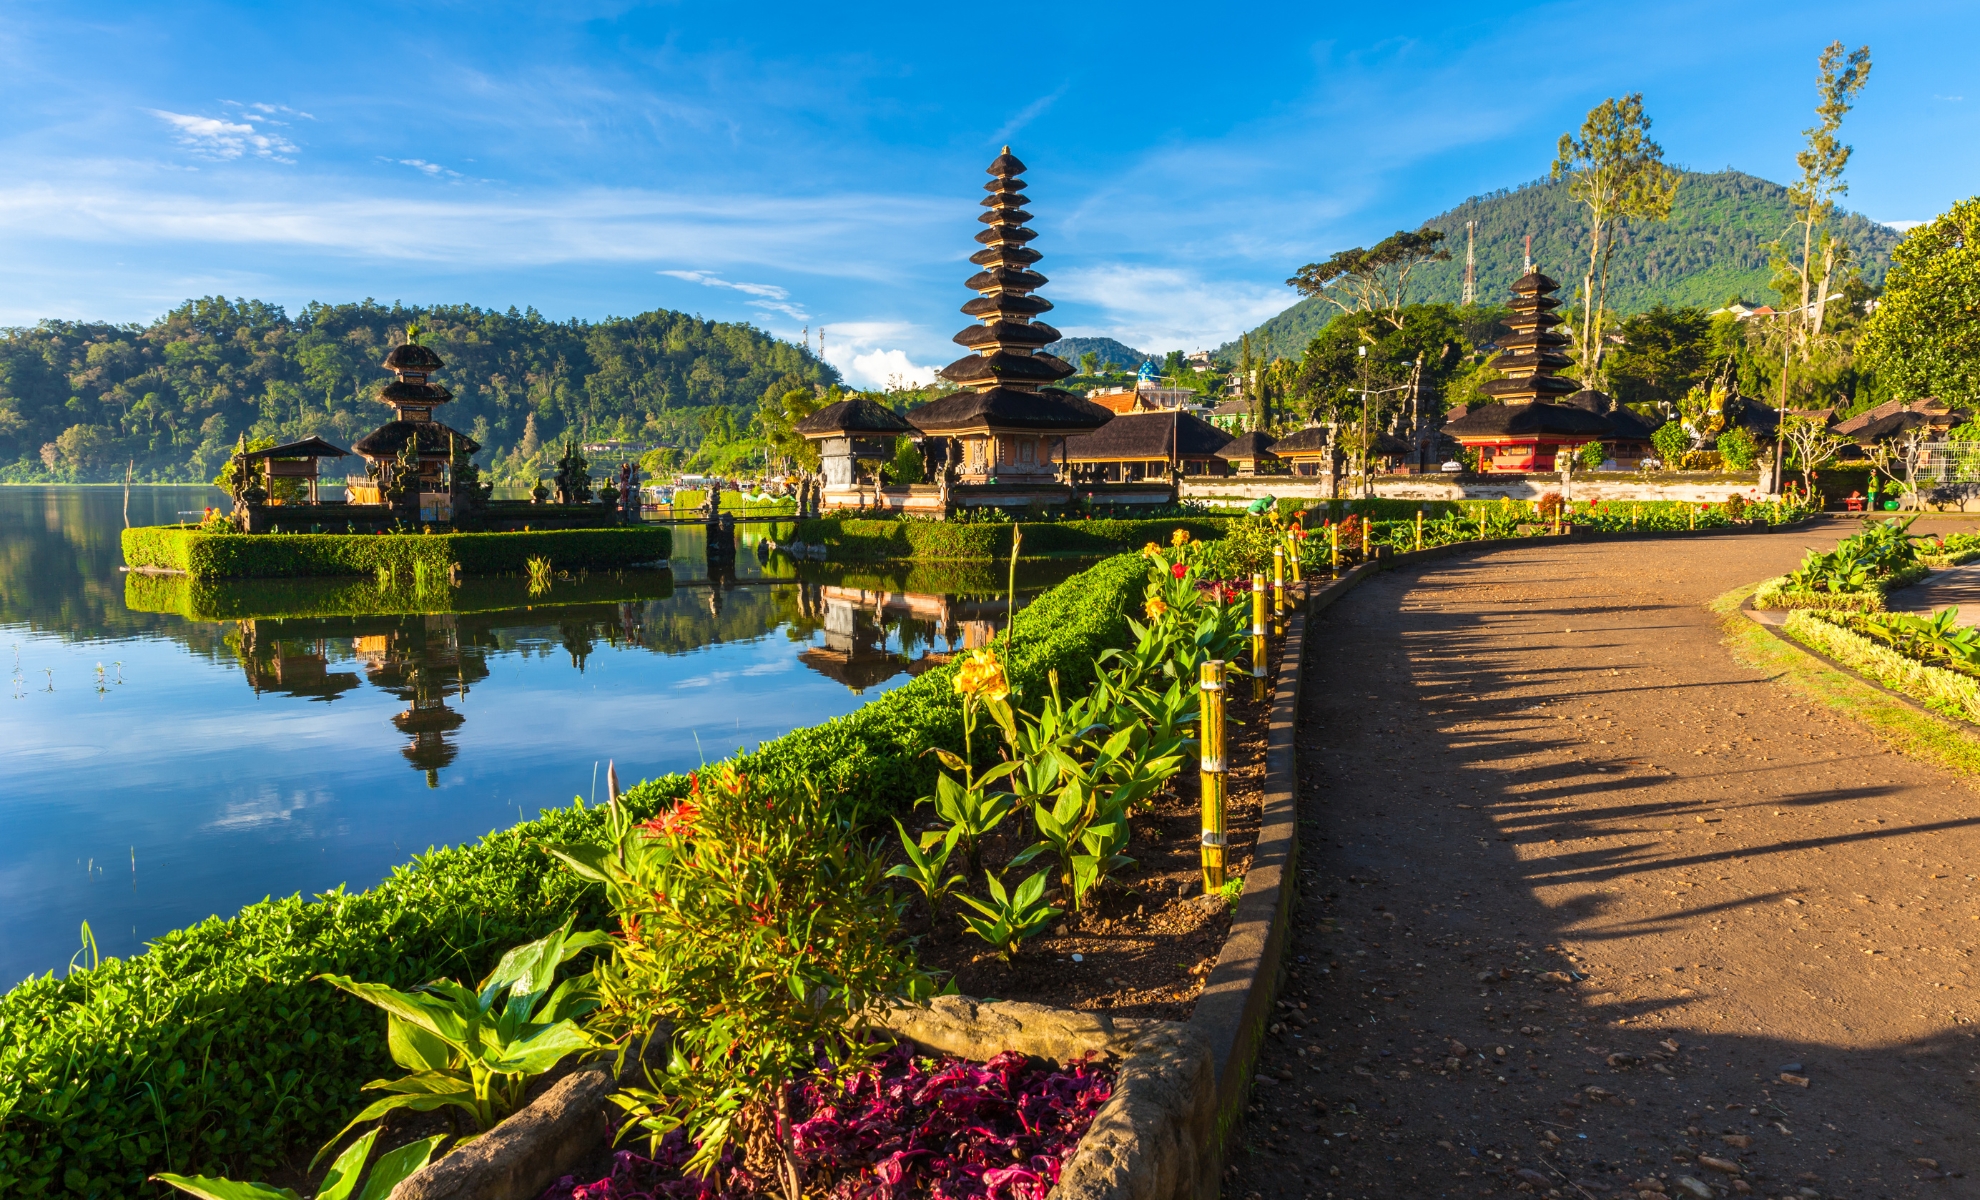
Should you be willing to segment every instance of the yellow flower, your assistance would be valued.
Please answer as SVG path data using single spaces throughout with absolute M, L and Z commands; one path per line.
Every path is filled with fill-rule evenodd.
M 1151 621 L 1157 618 L 1167 611 L 1169 606 L 1159 598 L 1151 598 L 1145 604 L 1145 616 Z
M 1176 529 L 1172 535 L 1171 544 L 1176 547 L 1181 547 L 1187 544 L 1190 540 L 1190 536 L 1184 529 Z
M 1161 553 L 1160 547 L 1155 542 L 1151 541 L 1145 545 L 1141 553 L 1145 557 L 1159 557 Z
M 1002 666 L 991 647 L 974 652 L 961 666 L 954 681 L 955 692 L 965 695 L 977 695 L 988 703 L 1002 700 L 1009 695 L 1009 686 Z

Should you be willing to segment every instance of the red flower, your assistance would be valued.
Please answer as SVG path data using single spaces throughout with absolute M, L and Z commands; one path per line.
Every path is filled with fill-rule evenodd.
M 661 813 L 639 827 L 646 831 L 649 838 L 691 834 L 699 815 L 697 806 L 687 800 L 681 800 L 671 809 Z
M 1187 568 L 1185 564 L 1178 562 L 1172 566 L 1171 570 L 1174 578 L 1178 580 L 1184 579 L 1187 573 Z

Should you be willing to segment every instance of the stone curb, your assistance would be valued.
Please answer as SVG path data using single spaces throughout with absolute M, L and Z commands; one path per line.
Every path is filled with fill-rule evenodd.
M 1305 619 L 1328 606 L 1377 572 L 1379 564 L 1362 564 L 1323 585 L 1305 584 L 1306 599 L 1291 611 L 1281 649 L 1280 673 L 1271 708 L 1267 737 L 1263 810 L 1251 864 L 1230 932 L 1193 1011 L 1188 1027 L 1209 1045 L 1216 1067 L 1215 1122 L 1201 1158 L 1200 1197 L 1217 1195 L 1225 1154 L 1240 1130 L 1251 1072 L 1265 1035 L 1282 968 L 1294 892 L 1292 872 L 1297 852 L 1297 781 L 1295 737 L 1302 685 Z
M 612 1136 L 611 1106 L 606 1099 L 617 1087 L 611 1071 L 590 1066 L 567 1075 L 537 1099 L 478 1138 L 450 1152 L 398 1183 L 388 1200 L 532 1200 Z

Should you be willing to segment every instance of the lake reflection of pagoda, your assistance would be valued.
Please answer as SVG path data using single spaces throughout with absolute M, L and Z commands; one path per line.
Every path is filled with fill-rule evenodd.
M 989 644 L 1007 610 L 1003 600 L 965 600 L 955 596 L 869 590 L 836 586 L 806 587 L 805 605 L 822 611 L 826 644 L 801 651 L 798 657 L 805 665 L 859 693 L 904 672 L 914 677 L 948 661 L 957 650 L 973 650 Z M 916 637 L 905 623 L 929 626 L 932 632 L 920 656 L 910 657 Z M 887 649 L 888 619 L 901 626 L 902 652 Z M 947 650 L 936 649 L 936 637 L 946 645 Z
M 454 616 L 448 615 L 403 618 L 391 632 L 357 636 L 352 642 L 370 684 L 406 702 L 408 708 L 392 717 L 393 726 L 411 739 L 400 752 L 415 768 L 425 771 L 429 788 L 438 786 L 438 771 L 452 764 L 459 750 L 450 737 L 466 720 L 462 714 L 446 706 L 446 697 L 464 698 L 470 686 L 486 678 L 489 672 L 480 653 L 463 654 Z
M 327 640 L 320 636 L 284 637 L 284 622 L 277 620 L 248 620 L 240 621 L 238 656 L 248 681 L 257 694 L 274 693 L 327 702 L 360 685 L 354 672 L 329 671 L 330 654 Z

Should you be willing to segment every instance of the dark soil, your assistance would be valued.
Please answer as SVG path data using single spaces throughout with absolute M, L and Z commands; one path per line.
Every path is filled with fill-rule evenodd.
M 1230 928 L 1230 906 L 1203 896 L 1199 837 L 1201 828 L 1199 778 L 1193 753 L 1171 787 L 1133 817 L 1129 855 L 1138 862 L 1093 895 L 1087 912 L 1061 918 L 1050 931 L 1026 942 L 1015 962 L 1008 964 L 960 924 L 953 899 L 933 929 L 919 900 L 910 915 L 907 933 L 918 938 L 923 965 L 954 974 L 959 991 L 976 998 L 1026 1001 L 1129 1017 L 1186 1021 Z M 1231 771 L 1227 782 L 1228 877 L 1240 878 L 1249 867 L 1262 804 L 1264 746 L 1274 674 L 1263 702 L 1253 700 L 1248 682 L 1236 681 L 1226 694 Z M 1037 839 L 1029 816 L 1013 814 L 984 848 L 983 861 L 995 869 Z M 1038 868 L 1029 866 L 1006 875 L 1011 886 Z
M 1727 1195 L 1890 1197 L 1979 1195 L 1980 1015 L 1971 961 L 1980 920 L 1975 782 L 1892 752 L 1868 727 L 1777 684 L 1732 656 L 1708 600 L 1794 566 L 1808 546 L 1827 546 L 1856 525 L 1838 521 L 1772 534 L 1537 547 L 1441 561 L 1375 578 L 1312 622 L 1301 742 L 1301 890 L 1290 969 L 1223 1194 L 1238 1200 L 1502 1195 L 1513 1190 L 1568 1197 Z M 1919 532 L 1972 528 L 1974 520 L 1924 519 Z

